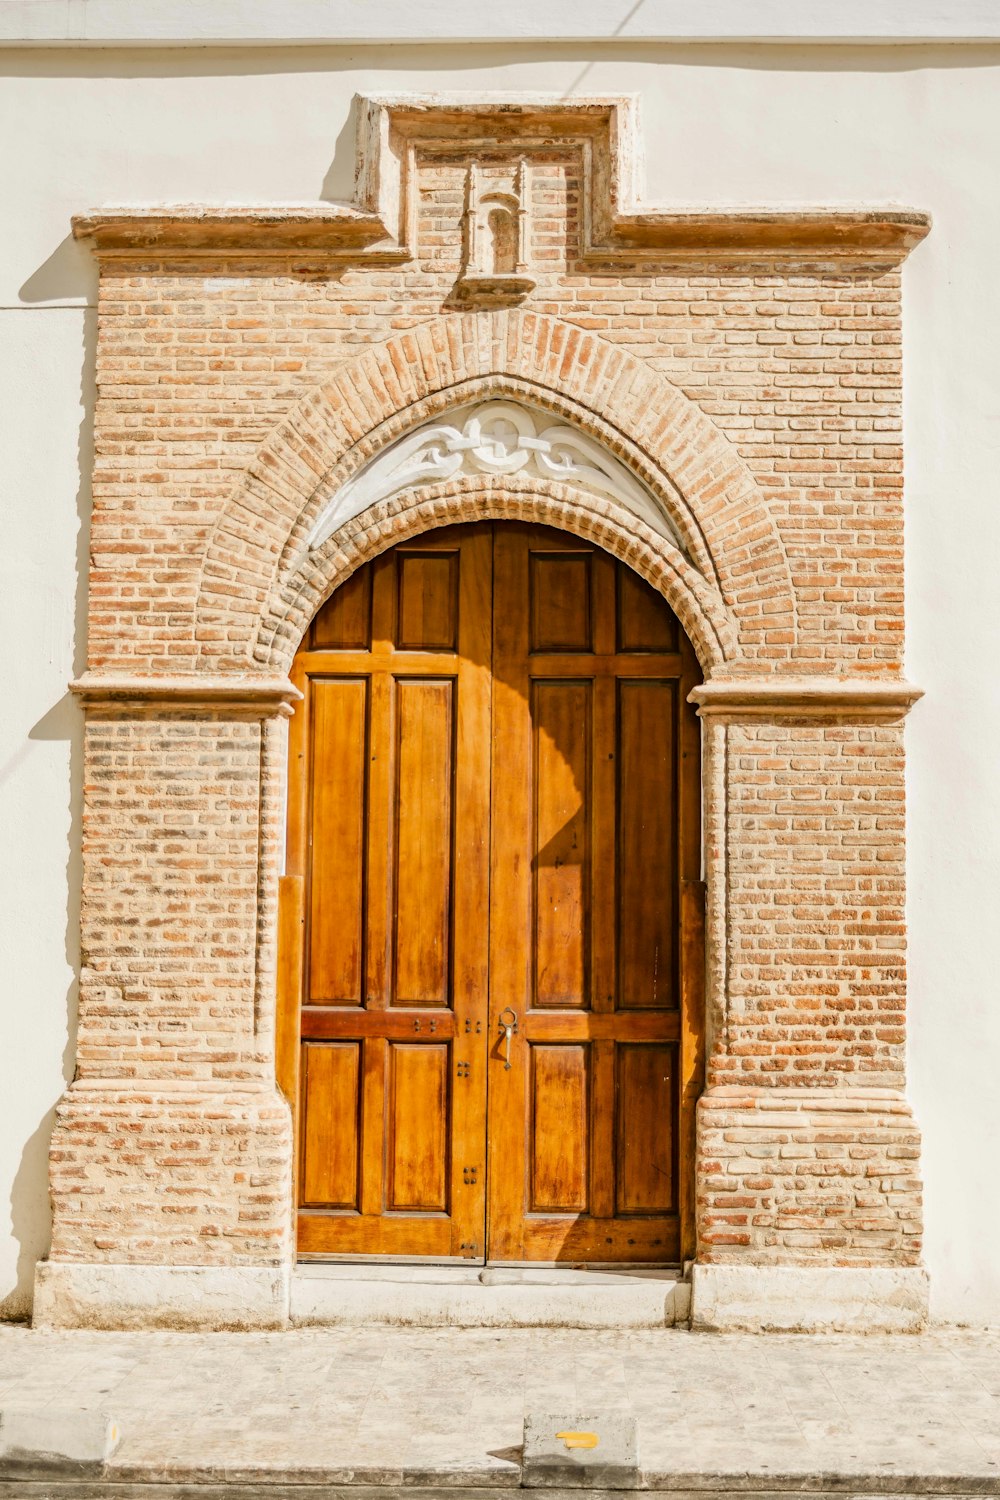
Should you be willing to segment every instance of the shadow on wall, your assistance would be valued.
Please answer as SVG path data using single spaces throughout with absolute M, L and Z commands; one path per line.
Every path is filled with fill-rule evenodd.
M 356 156 L 356 140 L 358 120 L 358 104 L 356 96 L 352 101 L 348 114 L 334 144 L 333 155 L 319 190 L 319 200 L 335 202 L 353 199 L 355 190 L 354 175 Z
M 21 288 L 21 297 L 30 302 L 90 293 L 84 314 L 80 399 L 81 415 L 77 443 L 78 486 L 76 495 L 77 527 L 72 675 L 80 676 L 86 665 L 87 602 L 96 383 L 95 369 L 97 316 L 92 294 L 97 275 L 87 252 L 68 237 Z M 65 1040 L 61 1061 L 62 1076 L 68 1085 L 75 1071 L 80 952 L 80 912 L 82 877 L 83 714 L 73 695 L 67 691 L 30 730 L 27 742 L 0 771 L 0 779 L 6 779 L 30 751 L 30 742 L 65 742 L 69 747 L 67 796 L 70 813 L 65 866 L 66 917 L 63 936 L 65 959 L 74 976 L 65 995 Z M 51 1211 L 48 1180 L 48 1156 L 57 1102 L 54 1098 L 23 1147 L 20 1163 L 10 1189 L 10 1228 L 18 1248 L 15 1286 L 0 1290 L 0 1318 L 24 1318 L 30 1315 L 35 1266 L 48 1253 L 51 1237 Z
M 440 43 L 431 48 L 424 42 L 360 45 L 338 43 L 205 46 L 196 48 L 181 45 L 81 47 L 73 44 L 7 49 L 0 61 L 0 77 L 64 79 L 142 79 L 256 77 L 279 74 L 351 74 L 370 92 L 420 92 L 423 78 L 431 77 L 426 89 L 439 88 L 442 75 L 462 74 L 462 90 L 518 93 L 534 88 L 557 91 L 559 84 L 535 84 L 522 72 L 536 64 L 563 64 L 569 69 L 594 62 L 655 63 L 692 69 L 722 68 L 779 73 L 853 72 L 863 75 L 994 67 L 1000 47 L 992 40 L 973 49 L 938 40 L 901 44 L 890 42 L 791 43 L 654 41 L 627 35 L 630 23 L 641 15 L 644 0 L 621 0 L 615 12 L 605 15 L 605 36 L 590 42 L 542 41 Z M 521 79 L 503 76 L 509 69 L 522 69 Z M 473 83 L 468 74 L 484 75 Z
M 80 299 L 91 309 L 96 302 L 97 272 L 89 247 L 74 239 L 71 233 L 66 235 L 49 257 L 28 277 L 19 290 L 19 299 L 23 304 L 34 305 L 67 299 Z M 89 366 L 84 373 L 84 386 L 94 384 L 93 352 L 91 348 Z M 89 494 L 90 477 L 88 472 L 87 481 Z
M 51 1209 L 48 1190 L 48 1157 L 55 1116 L 54 1105 L 46 1113 L 24 1146 L 19 1167 L 11 1184 L 10 1209 L 11 1232 L 18 1245 L 15 1286 L 0 1300 L 0 1317 L 6 1320 L 22 1320 L 31 1317 L 35 1265 L 48 1254 L 51 1236 Z M 74 981 L 67 998 L 73 1017 L 71 1027 L 75 1034 L 76 985 Z

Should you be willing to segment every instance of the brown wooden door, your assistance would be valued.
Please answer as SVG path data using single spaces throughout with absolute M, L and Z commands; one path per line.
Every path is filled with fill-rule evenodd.
M 483 1255 L 485 1177 L 490 699 L 491 534 L 466 528 L 436 533 L 384 555 L 354 575 L 316 616 L 292 676 L 306 697 L 292 719 L 289 866 L 305 879 L 298 1099 L 298 1241 L 302 1253 L 447 1257 Z
M 491 930 L 492 1032 L 499 1042 L 502 1020 L 518 1015 L 506 1069 L 506 1041 L 491 1050 L 489 1148 L 490 1255 L 497 1260 L 674 1261 L 680 1256 L 681 1160 L 692 1142 L 681 1139 L 681 1100 L 697 1062 L 683 1036 L 681 882 L 698 879 L 698 739 L 686 699 L 694 658 L 670 609 L 640 578 L 604 553 L 563 535 L 520 526 L 498 528 L 494 549 L 494 709 Z
M 598 548 L 543 528 L 504 523 L 439 531 L 393 550 L 354 576 L 319 612 L 292 674 L 306 696 L 292 723 L 288 902 L 304 893 L 301 941 L 294 921 L 285 920 L 282 1082 L 297 1104 L 299 1247 L 302 1253 L 562 1262 L 673 1262 L 692 1252 L 693 1111 L 701 1075 L 698 725 L 685 698 L 698 674 L 693 652 L 670 609 L 645 583 Z

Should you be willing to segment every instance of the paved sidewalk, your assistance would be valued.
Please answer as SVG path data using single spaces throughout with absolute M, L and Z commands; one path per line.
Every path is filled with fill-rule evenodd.
M 48 1333 L 0 1327 L 0 1407 L 101 1408 L 119 1421 L 124 1439 L 94 1496 L 140 1493 L 131 1485 L 159 1481 L 164 1496 L 181 1483 L 222 1484 L 230 1497 L 265 1483 L 335 1485 L 517 1487 L 524 1413 L 580 1414 L 612 1409 L 630 1411 L 638 1418 L 641 1483 L 652 1489 L 718 1491 L 792 1489 L 1000 1494 L 1000 1334 L 937 1332 L 918 1337 L 710 1336 L 671 1330 L 633 1333 L 302 1330 L 270 1335 Z M 0 1495 L 83 1494 L 84 1489 L 14 1486 L 7 1480 Z

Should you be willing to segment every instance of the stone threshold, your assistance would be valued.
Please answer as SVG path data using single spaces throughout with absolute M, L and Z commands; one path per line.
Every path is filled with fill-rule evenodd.
M 690 1284 L 679 1269 L 634 1267 L 597 1268 L 316 1262 L 300 1262 L 291 1276 L 290 1315 L 292 1326 L 394 1327 L 642 1329 L 671 1327 L 687 1323 L 690 1315 Z

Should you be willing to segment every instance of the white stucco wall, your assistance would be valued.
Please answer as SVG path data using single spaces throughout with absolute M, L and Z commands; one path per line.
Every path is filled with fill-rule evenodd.
M 2 612 L 6 643 L 0 740 L 0 952 L 4 1023 L 0 1062 L 0 1295 L 9 1313 L 24 1307 L 34 1261 L 48 1241 L 45 1154 L 52 1109 L 73 1056 L 80 794 L 79 719 L 64 687 L 81 657 L 96 274 L 86 252 L 67 238 L 71 212 L 107 201 L 297 200 L 351 193 L 354 91 L 504 90 L 641 95 L 649 200 L 668 202 L 898 201 L 933 211 L 936 226 L 905 269 L 909 675 L 928 692 L 910 720 L 911 1091 L 925 1135 L 927 1250 L 936 1316 L 1000 1324 L 1000 968 L 995 951 L 1000 885 L 1000 694 L 992 671 L 1000 632 L 1000 392 L 997 375 L 1000 112 L 1000 47 L 687 47 L 594 44 L 514 47 L 15 51 L 0 53 L 0 175 L 5 230 L 0 242 L 0 468 Z

